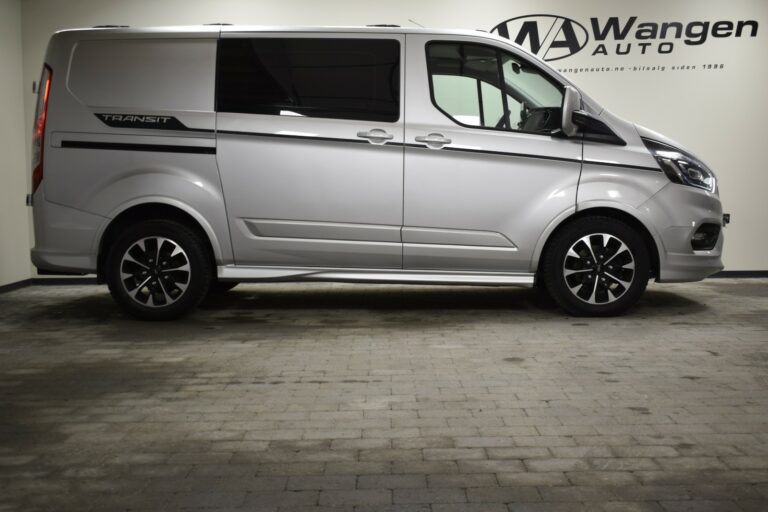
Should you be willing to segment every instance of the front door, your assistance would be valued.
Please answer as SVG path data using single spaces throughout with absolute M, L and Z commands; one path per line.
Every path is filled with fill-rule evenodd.
M 567 139 L 559 135 L 563 86 L 554 78 L 503 46 L 492 46 L 481 38 L 420 35 L 408 35 L 404 193 L 403 262 L 405 269 L 530 272 L 533 252 L 543 231 L 555 218 L 574 208 L 581 165 L 582 145 L 580 139 Z
M 403 35 L 357 34 L 241 33 L 224 31 L 219 47 L 217 93 L 217 157 L 224 191 L 236 264 L 254 266 L 402 268 L 401 242 L 403 169 L 402 70 L 404 43 Z

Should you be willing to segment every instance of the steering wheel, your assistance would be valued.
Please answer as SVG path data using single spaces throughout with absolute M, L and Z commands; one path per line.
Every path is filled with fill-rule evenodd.
M 530 115 L 530 109 L 526 103 L 523 100 L 520 104 L 520 120 L 517 127 L 520 128 L 524 125 Z M 503 114 L 499 119 L 495 126 L 495 128 L 499 129 L 504 127 L 505 118 Z

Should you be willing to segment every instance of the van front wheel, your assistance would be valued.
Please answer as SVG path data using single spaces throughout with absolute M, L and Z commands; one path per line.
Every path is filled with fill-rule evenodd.
M 181 223 L 163 220 L 152 220 L 139 223 L 124 230 L 109 250 L 106 261 L 107 282 L 112 296 L 125 311 L 138 318 L 148 320 L 169 320 L 182 316 L 197 306 L 207 294 L 213 278 L 212 261 L 204 241 L 197 233 Z
M 584 316 L 608 316 L 621 314 L 635 304 L 645 289 L 649 278 L 649 255 L 641 235 L 629 225 L 609 217 L 596 216 L 581 218 L 567 225 L 555 234 L 545 256 L 543 269 L 546 288 L 561 307 L 573 315 Z

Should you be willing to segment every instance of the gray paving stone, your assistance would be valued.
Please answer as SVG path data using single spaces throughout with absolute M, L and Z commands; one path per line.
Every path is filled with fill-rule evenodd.
M 421 437 L 417 438 L 412 438 L 392 439 L 391 441 L 393 449 L 410 449 L 433 448 L 451 448 L 455 447 L 455 443 L 454 438 L 446 437 Z
M 398 504 L 396 505 L 358 505 L 353 508 L 354 512 L 431 512 L 430 504 Z M 334 512 L 337 508 L 333 508 Z
M 585 486 L 577 485 L 550 487 L 540 489 L 541 496 L 543 501 L 568 502 L 600 502 L 611 501 L 614 497 L 610 487 L 589 485 Z
M 542 458 L 547 458 L 551 457 L 551 453 L 546 447 L 513 447 L 509 448 L 487 448 L 486 453 L 490 459 L 519 459 Z
M 495 474 L 469 474 L 463 473 L 461 474 L 434 474 L 428 476 L 428 486 L 431 488 L 457 488 L 480 487 L 490 487 L 499 485 Z
M 259 491 L 246 494 L 244 505 L 247 508 L 270 507 L 280 507 L 299 506 L 316 505 L 318 501 L 319 491 Z
M 329 462 L 324 464 L 324 472 L 328 474 L 336 474 L 340 475 L 347 474 L 358 475 L 383 474 L 387 474 L 391 472 L 391 466 L 389 462 Z
M 719 459 L 730 468 L 737 469 L 764 469 L 768 468 L 768 456 L 764 455 L 762 456 L 734 456 L 722 457 Z
M 175 494 L 167 499 L 167 506 L 180 509 L 187 508 L 201 508 L 205 509 L 218 508 L 235 508 L 241 506 L 245 500 L 246 496 L 246 492 L 183 492 Z
M 541 499 L 539 492 L 536 487 L 474 487 L 466 490 L 467 498 L 470 503 L 501 503 L 524 502 L 533 502 Z
M 357 487 L 360 489 L 390 489 L 413 488 L 422 488 L 427 486 L 426 476 L 421 474 L 393 474 L 391 475 L 361 475 L 357 477 Z
M 421 461 L 424 457 L 422 450 L 418 449 L 374 449 L 370 450 L 361 450 L 358 456 L 360 461 Z
M 365 490 L 337 490 L 321 491 L 319 499 L 319 504 L 324 506 L 355 505 L 387 505 L 392 503 L 392 491 L 381 489 L 367 489 Z
M 457 448 L 453 449 L 449 448 L 428 448 L 423 450 L 423 454 L 424 460 L 430 461 L 431 460 L 437 461 L 442 460 L 468 460 L 485 459 L 486 455 L 484 450 L 480 448 Z
M 522 502 L 518 503 L 510 503 L 507 508 L 511 512 L 593 512 L 593 508 L 583 503 L 573 502 L 574 503 L 554 502 Z
M 441 488 L 433 489 L 397 489 L 393 491 L 393 503 L 397 504 L 420 503 L 428 503 L 432 504 L 443 503 L 463 503 L 467 501 L 465 490 L 457 488 Z
M 507 472 L 524 471 L 525 468 L 522 462 L 518 460 L 463 460 L 458 462 L 459 471 L 463 473 L 494 473 Z
M 637 458 L 664 457 L 674 457 L 679 455 L 678 451 L 669 446 L 612 446 L 610 449 L 616 457 Z
M 535 291 L 485 288 L 319 284 L 241 285 L 231 293 L 211 299 L 187 319 L 165 324 L 135 322 L 118 312 L 102 286 L 29 287 L 0 296 L 0 510 L 223 510 L 345 512 L 559 511 L 577 512 L 768 511 L 768 280 L 717 279 L 695 284 L 652 285 L 636 309 L 617 319 L 573 319 L 543 302 Z
M 526 459 L 525 464 L 529 471 L 541 471 L 545 472 L 558 471 L 585 471 L 590 469 L 589 460 L 578 458 L 551 458 L 549 459 Z
M 340 476 L 326 475 L 320 476 L 292 476 L 288 478 L 286 489 L 291 491 L 298 490 L 324 490 L 353 489 L 356 487 L 356 476 L 352 475 L 342 475 Z
M 613 453 L 608 446 L 571 446 L 563 447 L 557 446 L 550 449 L 555 458 L 575 458 L 598 457 L 612 457 Z
M 733 501 L 719 500 L 695 500 L 697 501 L 677 502 L 660 502 L 665 512 L 744 512 L 744 509 L 737 503 Z
M 594 504 L 590 503 L 589 506 L 598 506 L 592 510 L 596 510 L 600 512 L 664 512 L 664 508 L 659 504 L 655 502 L 634 502 L 612 501 Z
M 507 505 L 500 503 L 493 504 L 485 503 L 464 503 L 460 504 L 434 504 L 431 508 L 432 512 L 507 512 L 508 510 Z
M 659 458 L 654 460 L 663 468 L 669 470 L 673 470 L 677 469 L 684 470 L 698 470 L 725 469 L 727 466 L 717 458 L 713 457 L 678 457 L 674 458 Z M 636 467 L 635 469 L 652 469 L 648 468 Z
M 520 472 L 518 473 L 498 473 L 496 476 L 500 485 L 505 486 L 554 486 L 569 485 L 570 483 L 564 472 Z
M 401 473 L 422 473 L 426 474 L 435 473 L 441 474 L 459 472 L 459 465 L 454 461 L 396 461 L 392 463 L 391 472 L 396 474 Z
M 615 486 L 632 485 L 638 484 L 638 481 L 631 471 L 577 471 L 567 473 L 568 480 L 574 485 L 580 486 L 597 485 Z

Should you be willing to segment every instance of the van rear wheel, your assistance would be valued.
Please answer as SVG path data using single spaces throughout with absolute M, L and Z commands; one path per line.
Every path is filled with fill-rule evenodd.
M 171 320 L 182 316 L 197 306 L 207 294 L 213 278 L 212 262 L 204 239 L 193 230 L 178 222 L 165 220 L 152 220 L 139 223 L 126 229 L 113 244 L 108 253 L 106 261 L 106 277 L 112 296 L 125 311 L 138 318 L 148 320 Z
M 555 234 L 544 260 L 544 279 L 546 288 L 559 305 L 571 314 L 579 316 L 609 316 L 621 314 L 635 304 L 647 286 L 650 268 L 648 251 L 641 235 L 629 225 L 610 217 L 590 216 L 573 221 Z

